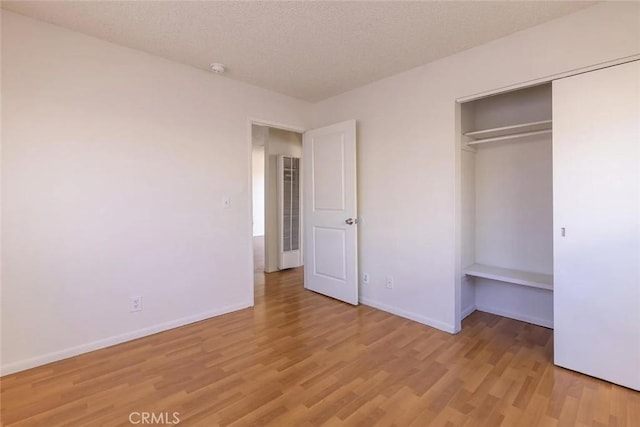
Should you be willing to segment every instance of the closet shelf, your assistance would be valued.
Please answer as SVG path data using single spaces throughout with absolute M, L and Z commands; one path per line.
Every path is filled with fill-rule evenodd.
M 553 290 L 553 276 L 544 274 L 523 271 L 479 264 L 474 264 L 464 269 L 464 274 L 475 277 L 491 279 L 520 285 L 548 290 Z
M 475 145 L 485 143 L 540 134 L 551 133 L 552 131 L 552 120 L 546 120 L 501 127 L 475 131 L 465 133 L 464 135 L 474 140 L 466 144 L 468 145 Z

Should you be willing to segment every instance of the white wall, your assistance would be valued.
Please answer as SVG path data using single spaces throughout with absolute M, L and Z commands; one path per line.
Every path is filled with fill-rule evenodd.
M 265 200 L 264 196 L 265 188 L 265 161 L 264 146 L 253 146 L 252 151 L 252 194 L 253 204 L 253 236 L 264 236 L 265 232 Z
M 551 135 L 545 134 L 502 143 L 482 144 L 476 155 L 476 218 L 475 261 L 481 264 L 552 275 L 553 269 L 553 232 Z
M 278 256 L 279 252 L 278 247 L 279 230 L 277 196 L 277 160 L 279 155 L 284 155 L 302 158 L 302 135 L 295 132 L 269 127 L 265 147 L 265 174 L 266 178 L 265 207 L 266 214 L 265 218 L 265 271 L 272 272 L 278 270 Z
M 250 189 L 250 117 L 307 128 L 310 104 L 4 11 L 2 17 L 2 373 L 11 372 L 253 304 Z M 129 298 L 137 294 L 143 297 L 143 312 L 129 313 Z M 223 197 L 231 198 L 230 209 L 222 209 Z
M 603 3 L 537 27 L 532 28 L 346 93 L 314 105 L 315 127 L 350 119 L 358 120 L 358 155 L 359 211 L 363 219 L 359 229 L 360 271 L 369 273 L 371 284 L 360 289 L 362 298 L 367 303 L 448 331 L 459 330 L 460 290 L 460 232 L 456 234 L 459 218 L 460 153 L 456 146 L 456 99 L 462 97 L 640 53 L 639 3 Z M 386 275 L 395 276 L 394 290 L 386 289 L 383 282 Z

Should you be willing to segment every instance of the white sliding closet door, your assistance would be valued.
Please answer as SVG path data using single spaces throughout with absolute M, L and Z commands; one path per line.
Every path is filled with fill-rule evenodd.
M 640 391 L 640 63 L 638 61 L 554 81 L 553 86 L 554 241 L 554 318 L 555 364 L 635 389 Z

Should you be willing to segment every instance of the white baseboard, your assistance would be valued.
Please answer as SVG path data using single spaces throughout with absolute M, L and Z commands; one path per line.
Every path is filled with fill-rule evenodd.
M 472 304 L 468 307 L 462 310 L 461 315 L 461 320 L 462 320 L 467 317 L 472 313 L 477 310 L 476 306 Z
M 0 375 L 3 376 L 75 356 L 147 336 L 189 324 L 239 310 L 253 306 L 253 301 L 224 307 L 195 315 L 185 317 L 118 335 L 79 345 L 43 355 L 0 366 Z
M 363 304 L 398 316 L 412 320 L 417 322 L 452 334 L 455 333 L 455 329 L 453 325 L 447 324 L 438 320 L 432 319 L 410 312 L 382 303 L 363 297 L 359 297 L 359 302 Z
M 521 313 L 516 313 L 490 307 L 484 306 L 478 306 L 475 308 L 479 311 L 485 312 L 498 315 L 505 317 L 510 318 L 545 327 L 553 329 L 553 320 L 547 319 L 525 315 Z

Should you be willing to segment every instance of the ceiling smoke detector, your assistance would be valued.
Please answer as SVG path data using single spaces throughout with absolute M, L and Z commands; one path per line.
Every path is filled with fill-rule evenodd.
M 221 74 L 225 72 L 225 68 L 224 64 L 218 63 L 214 63 L 210 64 L 211 71 L 215 72 L 213 73 Z

